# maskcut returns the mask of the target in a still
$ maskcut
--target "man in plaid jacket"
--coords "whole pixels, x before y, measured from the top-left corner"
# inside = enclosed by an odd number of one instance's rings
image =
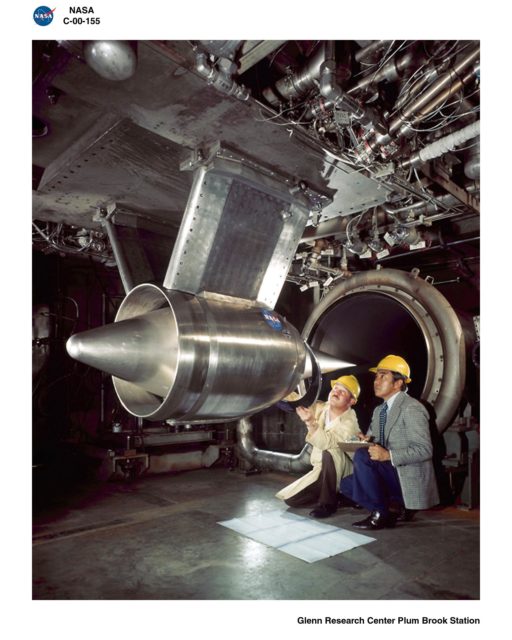
[[[413,510],[428,508],[440,502],[432,460],[432,444],[430,436],[428,413],[421,403],[407,395],[406,386],[410,381],[410,369],[406,361],[399,356],[389,355],[380,361],[378,365],[369,370],[375,372],[374,389],[375,395],[384,401],[373,413],[370,429],[364,437],[361,433],[360,438],[368,442],[373,441],[368,447],[359,449],[353,458],[353,474],[342,479],[340,489],[342,494],[372,512],[368,517],[353,524],[357,528],[368,529],[392,528],[398,519],[410,519]]]

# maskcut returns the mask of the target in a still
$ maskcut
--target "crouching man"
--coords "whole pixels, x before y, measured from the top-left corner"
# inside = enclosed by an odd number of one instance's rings
[[[378,365],[370,370],[375,373],[374,386],[375,395],[385,401],[374,410],[369,432],[360,438],[370,440],[372,435],[375,442],[368,448],[357,450],[353,462],[353,474],[342,479],[340,487],[342,494],[372,512],[368,517],[352,524],[358,529],[378,529],[394,526],[397,519],[408,519],[412,511],[431,507],[440,502],[432,460],[432,444],[429,429],[428,413],[421,403],[406,394],[407,384],[411,382],[409,365],[401,356],[389,355],[380,361]]]
[[[360,393],[360,386],[354,375],[340,377],[330,382],[332,389],[326,402],[317,402],[311,408],[299,407],[295,410],[307,427],[306,441],[313,446],[310,458],[313,469],[305,475],[284,488],[276,494],[277,498],[284,500],[286,504],[292,507],[310,506],[316,503],[316,507],[309,513],[312,517],[325,518],[333,514],[337,508],[338,487],[341,479],[352,472],[352,453],[346,453],[340,449],[339,443],[356,438],[360,430],[355,412],[352,408],[356,403]]]

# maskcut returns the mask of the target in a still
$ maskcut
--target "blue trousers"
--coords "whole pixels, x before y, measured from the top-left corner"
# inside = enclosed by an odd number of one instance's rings
[[[367,449],[357,449],[353,459],[353,474],[342,479],[340,485],[341,493],[371,511],[378,511],[385,515],[389,512],[389,504],[403,505],[403,499],[397,471],[390,461],[374,461],[370,457]]]

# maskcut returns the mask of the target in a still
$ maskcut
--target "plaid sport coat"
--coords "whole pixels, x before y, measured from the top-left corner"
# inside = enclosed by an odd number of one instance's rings
[[[409,396],[404,392],[400,392],[394,401],[388,413],[384,432],[385,446],[390,452],[392,464],[397,470],[405,506],[410,509],[425,509],[439,503],[439,495],[432,460],[432,443],[429,430],[429,420],[427,410],[419,401]],[[369,432],[378,438],[379,432],[379,414],[382,405],[378,405],[374,411]]]

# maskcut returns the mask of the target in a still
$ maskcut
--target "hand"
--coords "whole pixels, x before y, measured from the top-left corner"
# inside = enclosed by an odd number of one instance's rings
[[[361,441],[367,442],[370,440],[370,436],[368,436],[364,434],[361,432],[360,431],[357,435],[358,439]]]
[[[389,451],[380,445],[374,444],[369,447],[368,450],[371,459],[377,461],[388,461],[391,459]]]
[[[296,408],[296,412],[300,419],[304,422],[309,426],[314,423],[314,416],[313,411],[309,408],[300,406]]]

